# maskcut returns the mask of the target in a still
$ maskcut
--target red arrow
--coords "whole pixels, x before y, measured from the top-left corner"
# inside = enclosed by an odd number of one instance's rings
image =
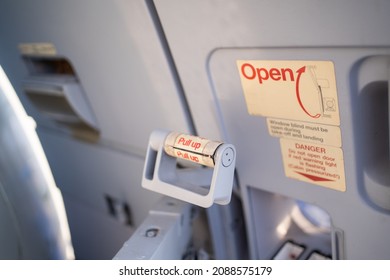
[[[316,176],[300,172],[294,171],[297,173],[313,181],[335,181],[330,179],[329,179]]]
[[[299,84],[301,75],[305,72],[306,68],[306,66],[304,66],[302,67],[296,71],[298,74],[296,84],[296,95],[298,102],[300,106],[306,114],[313,118],[318,118],[322,115],[319,114],[313,115],[308,112],[304,106],[301,100],[299,90]]]

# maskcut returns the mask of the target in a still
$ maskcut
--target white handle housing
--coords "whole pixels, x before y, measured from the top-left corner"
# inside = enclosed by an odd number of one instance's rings
[[[167,138],[171,132],[156,130],[151,135],[149,141],[143,173],[142,186],[147,189],[184,201],[206,208],[211,206],[215,203],[225,205],[229,203],[231,198],[233,184],[235,165],[236,152],[233,145],[221,143],[216,147],[212,157],[214,164],[214,168],[206,168],[198,166],[191,168],[177,168],[177,159],[167,154],[164,148]],[[200,138],[203,142],[206,139]],[[200,157],[205,156],[199,153]]]

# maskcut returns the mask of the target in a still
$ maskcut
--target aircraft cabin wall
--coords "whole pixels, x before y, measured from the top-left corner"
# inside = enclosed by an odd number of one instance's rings
[[[237,176],[244,206],[251,258],[269,259],[282,257],[301,258],[368,259],[386,259],[390,257],[387,235],[390,227],[388,165],[389,161],[388,110],[388,71],[390,48],[389,19],[390,3],[386,1],[228,1],[199,1],[155,0],[155,4],[185,91],[199,135],[222,140],[234,144],[237,150]]]
[[[112,1],[108,2],[84,1],[9,1],[4,2],[0,14],[0,24],[10,29],[1,29],[0,61],[28,112],[38,121],[38,132],[57,183],[63,193],[77,258],[110,258],[143,220],[160,195],[143,190],[140,185],[148,135],[157,128],[188,133],[233,144],[237,150],[235,198],[240,197],[244,213],[242,217],[236,203],[208,211],[213,241],[223,249],[227,243],[237,249],[248,239],[249,259],[386,259],[390,257],[387,233],[390,229],[388,85],[390,49],[390,3],[382,0],[311,1],[197,0]],[[236,229],[245,222],[247,236]]]
[[[37,131],[56,181],[63,194],[77,259],[111,259],[147,215],[149,210],[161,196],[141,188],[141,178],[145,152],[149,135],[155,127],[192,133],[191,123],[180,90],[176,82],[147,5],[145,1],[13,1],[2,1],[0,15],[1,32],[0,63],[5,70],[27,111],[38,123]]]

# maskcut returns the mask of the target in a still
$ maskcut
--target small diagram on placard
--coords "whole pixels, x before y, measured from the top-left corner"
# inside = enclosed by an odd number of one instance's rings
[[[336,102],[334,98],[325,98],[327,97],[323,98],[324,106],[324,111],[333,112],[337,111],[336,110]]]
[[[298,75],[296,83],[296,95],[299,105],[304,112],[309,116],[313,118],[327,117],[329,118],[332,116],[326,113],[329,112],[335,112],[335,99],[333,98],[324,97],[324,89],[329,89],[329,82],[326,78],[318,77],[315,65],[308,65],[303,67],[298,71]],[[305,99],[312,102],[305,102],[313,105],[309,106],[302,100]],[[309,75],[302,76],[305,72]],[[314,101],[314,98],[316,98],[317,102]],[[317,107],[315,104],[317,103]]]
[[[330,97],[325,97],[324,94],[324,89],[328,89],[329,87],[329,81],[326,79],[317,77],[316,72],[316,66],[308,66],[309,72],[311,76],[313,82],[317,88],[318,90],[318,94],[323,118],[324,117],[331,117],[331,115],[326,113],[332,112],[336,112],[336,101],[334,98]]]

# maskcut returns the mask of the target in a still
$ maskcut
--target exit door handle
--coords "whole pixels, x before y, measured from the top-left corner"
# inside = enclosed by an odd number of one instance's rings
[[[215,203],[225,205],[229,203],[231,198],[234,176],[236,156],[236,151],[233,145],[189,135],[173,132],[155,130],[150,136],[143,173],[142,186],[146,189],[153,191],[206,208],[211,206]],[[178,165],[178,159],[195,163],[190,165],[190,167],[183,168]]]

